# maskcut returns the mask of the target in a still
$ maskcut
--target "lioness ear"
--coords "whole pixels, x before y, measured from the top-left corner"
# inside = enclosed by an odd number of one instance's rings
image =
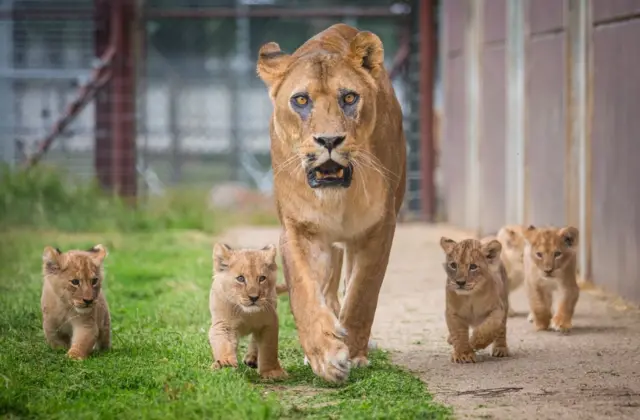
[[[258,54],[257,67],[257,74],[263,81],[268,88],[271,88],[276,81],[277,81],[283,76],[291,62],[291,56],[283,52],[278,44],[274,42],[269,42],[261,47]]]
[[[43,261],[44,268],[49,272],[55,272],[60,269],[60,260],[61,252],[58,248],[54,248],[50,246],[45,246],[42,257]]]
[[[499,241],[494,239],[487,243],[483,244],[481,249],[484,256],[490,263],[493,263],[500,255],[502,249],[502,245]]]
[[[349,56],[353,61],[354,65],[361,67],[369,71],[373,77],[377,77],[384,63],[384,51],[382,42],[378,36],[371,32],[367,31],[361,31],[355,36],[350,45],[350,52]]]
[[[559,229],[558,233],[567,247],[572,248],[576,246],[578,242],[579,236],[579,232],[577,228],[570,226]]]
[[[228,262],[232,249],[230,246],[224,243],[215,243],[213,250],[213,259],[215,263],[216,269],[218,271],[225,271],[228,267]]]
[[[450,238],[442,237],[441,236],[440,245],[446,254],[449,254],[454,248],[456,244],[456,242]]]
[[[95,260],[100,264],[101,264],[106,257],[107,257],[108,253],[107,249],[101,244],[97,244],[87,251],[95,254],[94,259]]]

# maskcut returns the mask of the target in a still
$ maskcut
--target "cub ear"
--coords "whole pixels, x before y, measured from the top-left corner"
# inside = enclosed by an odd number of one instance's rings
[[[275,244],[268,244],[268,245],[262,248],[261,250],[265,252],[270,261],[276,262],[275,261],[275,259],[277,255],[277,248]]]
[[[443,249],[446,254],[448,254],[453,250],[457,243],[453,240],[449,238],[443,237],[441,237],[440,244],[441,248]]]
[[[283,52],[278,44],[274,42],[269,42],[261,47],[258,54],[257,67],[257,74],[269,89],[284,75],[292,60],[291,56]]]
[[[362,67],[371,73],[374,78],[378,76],[383,67],[384,61],[384,51],[382,42],[378,36],[371,32],[367,31],[360,31],[351,42],[349,57],[353,62],[356,67]]]
[[[524,228],[522,233],[524,238],[527,242],[531,243],[533,239],[535,236],[537,229],[535,226],[530,224],[528,227]]]
[[[108,253],[107,249],[101,244],[97,244],[88,250],[88,252],[95,254],[94,258],[98,263],[102,263],[105,258],[107,257]]]
[[[44,268],[49,272],[54,272],[60,269],[60,258],[62,253],[58,248],[54,248],[50,246],[46,246],[43,252],[42,257]]]
[[[559,229],[558,233],[567,247],[572,248],[576,246],[578,242],[579,238],[579,232],[577,228],[570,226]]]
[[[490,263],[492,263],[499,258],[501,253],[502,247],[501,243],[497,240],[494,239],[482,245],[481,249],[484,256]]]
[[[232,248],[228,244],[222,243],[215,243],[213,250],[213,254],[212,256],[215,263],[216,269],[218,271],[225,271],[228,267],[228,261],[232,251]]]

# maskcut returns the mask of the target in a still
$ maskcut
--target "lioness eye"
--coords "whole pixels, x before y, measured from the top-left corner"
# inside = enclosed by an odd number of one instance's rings
[[[244,283],[245,281],[245,277],[243,276],[239,276],[235,279],[240,283]]]
[[[99,279],[96,277],[92,279],[92,285],[94,285],[95,286],[98,282]]]
[[[457,268],[457,263],[455,262],[451,262],[450,261],[449,266],[452,270],[456,270]]]
[[[80,284],[80,281],[77,279],[73,279],[71,282],[72,284],[76,286]]]
[[[542,257],[542,253],[538,252],[536,253],[536,257],[541,259]]]
[[[265,281],[266,280],[266,276],[260,276],[258,279],[259,282],[261,283]]]
[[[298,95],[293,98],[296,105],[301,106],[305,106],[308,104],[309,100],[309,99],[307,96],[303,95]]]
[[[469,268],[471,272],[472,271],[474,271],[479,267],[475,264],[470,264]]]
[[[347,93],[343,98],[344,103],[349,105],[354,103],[355,102],[357,98],[355,94],[353,93]]]

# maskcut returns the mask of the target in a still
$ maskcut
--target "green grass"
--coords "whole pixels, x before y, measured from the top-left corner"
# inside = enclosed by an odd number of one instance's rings
[[[131,223],[121,205],[99,195],[91,196],[96,200],[103,200],[104,211],[99,222],[92,220],[90,206],[81,202],[77,208],[66,207],[71,216],[65,216],[65,207],[50,204],[73,198],[75,193],[64,187],[54,187],[53,199],[36,194],[33,200],[47,209],[30,223],[27,216],[17,214],[8,206],[0,216],[0,223],[5,229],[0,235],[0,418],[151,419],[161,418],[266,419],[276,418],[405,419],[449,418],[451,410],[434,402],[421,381],[391,363],[383,350],[372,353],[372,367],[354,370],[345,386],[333,386],[316,377],[308,366],[302,365],[303,357],[286,295],[280,298],[280,357],[291,378],[282,382],[265,382],[250,368],[210,371],[211,353],[207,338],[209,324],[208,295],[211,278],[211,249],[214,233],[229,221],[197,209],[195,218],[184,203],[167,202],[162,213],[150,208],[131,210],[144,224]],[[41,290],[41,253],[46,244],[64,249],[86,248],[97,243],[107,246],[105,293],[112,313],[113,348],[81,362],[67,360],[64,351],[52,351],[44,341],[39,303]],[[0,189],[0,204],[11,191],[20,211],[34,210],[27,197],[49,182],[37,181],[35,187],[21,195],[14,191],[26,182],[16,174],[11,188]],[[246,348],[246,338],[242,342],[240,357]]]

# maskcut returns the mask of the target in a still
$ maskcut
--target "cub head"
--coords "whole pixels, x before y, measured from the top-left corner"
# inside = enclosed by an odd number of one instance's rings
[[[489,240],[485,243],[474,239],[468,239],[458,242],[443,236],[439,242],[446,255],[446,260],[444,267],[447,277],[447,289],[455,292],[458,294],[469,294],[477,290],[482,289],[484,284],[493,281],[492,267],[499,262],[500,255],[502,248],[500,242],[494,239]]]
[[[228,244],[216,243],[213,250],[214,270],[214,276],[215,282],[219,282],[225,298],[230,302],[240,308],[245,312],[256,312],[269,308],[271,304],[270,300],[275,296],[275,289],[277,280],[276,245],[269,245],[259,250],[241,249],[232,249]]]
[[[48,246],[43,251],[43,273],[45,280],[52,286],[55,293],[65,302],[72,307],[79,313],[86,313],[90,312],[100,292],[104,275],[103,262],[108,253],[106,248],[99,244],[86,251],[78,250],[71,250],[63,253],[59,249]]]
[[[527,247],[525,251],[538,269],[542,272],[545,277],[553,277],[561,269],[571,262],[575,260],[579,234],[578,229],[570,226],[561,228],[550,227],[544,228],[539,228],[531,225],[523,231]]]
[[[331,52],[318,47],[299,55],[283,53],[276,42],[267,43],[260,49],[256,71],[268,88],[274,106],[272,128],[275,132],[285,159],[281,164],[287,173],[299,173],[291,168],[300,168],[310,188],[349,188],[354,172],[375,166],[370,138],[376,124],[376,102],[379,80],[385,73],[383,69],[384,52],[382,42],[375,34],[365,31],[358,32],[352,40],[347,41],[342,32],[356,30],[345,25],[337,25],[328,32],[335,38],[324,39],[324,45],[339,46],[345,44],[345,48],[332,48]]]
[[[518,225],[505,225],[498,231],[497,238],[503,245],[505,251],[510,251],[513,253],[522,255],[525,245],[525,240],[523,234],[523,230],[522,226]]]

